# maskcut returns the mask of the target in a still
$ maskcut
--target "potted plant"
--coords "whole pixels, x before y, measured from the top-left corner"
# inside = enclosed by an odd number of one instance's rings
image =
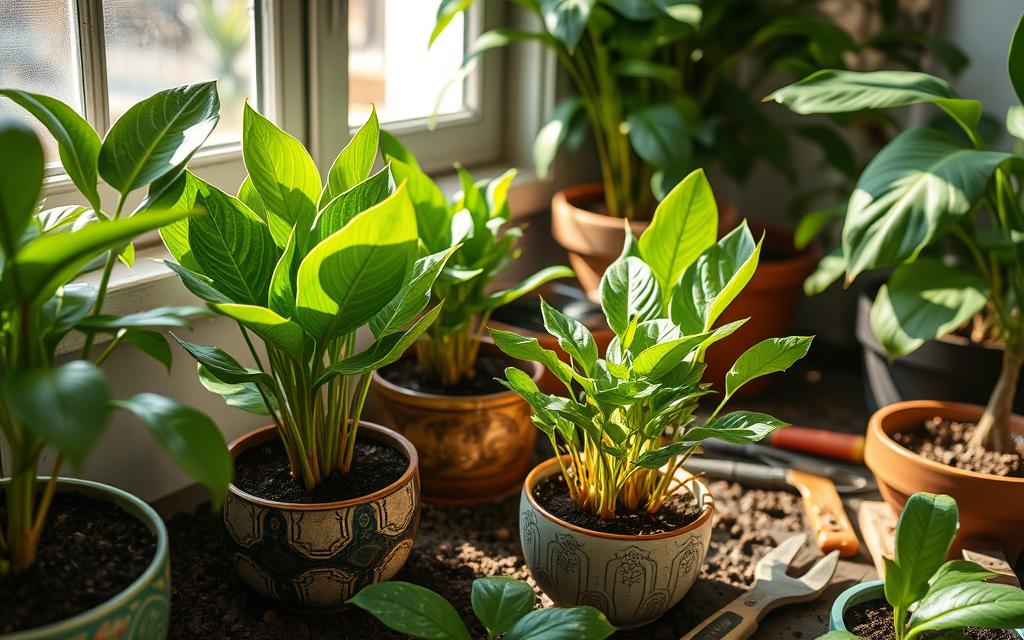
[[[682,467],[685,461],[708,437],[746,444],[760,439],[784,424],[767,414],[740,411],[721,414],[727,401],[751,379],[787,368],[807,352],[811,337],[774,338],[761,342],[742,355],[731,368],[721,397],[705,421],[694,416],[700,399],[714,392],[702,381],[706,348],[735,330],[744,320],[716,326],[717,321],[754,274],[761,248],[743,223],[716,243],[718,217],[713,194],[702,170],[690,174],[659,204],[651,225],[638,241],[629,233],[620,258],[604,273],[601,286],[602,308],[615,335],[602,358],[586,326],[542,303],[547,328],[572,358],[567,364],[533,339],[491,329],[495,344],[511,357],[543,363],[564,384],[564,396],[541,393],[529,375],[516,368],[506,369],[504,383],[531,403],[536,426],[547,435],[559,455],[535,467],[527,478],[521,497],[520,529],[525,559],[534,579],[558,606],[591,605],[604,612],[616,627],[636,627],[654,620],[681,599],[697,576],[710,540],[713,502],[705,486]]]
[[[180,171],[217,123],[219,103],[214,82],[162,91],[130,108],[111,128],[103,140],[75,110],[54,98],[6,88],[0,94],[28,110],[55,138],[64,169],[88,204],[44,209],[39,205],[44,176],[42,144],[29,127],[11,120],[0,121],[0,431],[7,454],[0,489],[0,634],[12,639],[49,639],[123,634],[135,638],[164,638],[168,624],[170,599],[167,531],[157,513],[141,499],[110,485],[60,476],[66,461],[81,469],[116,409],[135,414],[164,450],[187,472],[211,490],[215,503],[220,501],[232,473],[223,438],[208,416],[152,392],[114,400],[100,367],[121,345],[132,345],[169,367],[172,352],[157,326],[188,326],[188,317],[204,311],[193,307],[161,307],[123,316],[106,313],[104,303],[113,266],[118,258],[131,263],[131,242],[138,235],[200,213],[192,210],[168,211],[143,206],[130,214],[124,207],[129,194],[148,185],[152,194],[166,177]],[[58,357],[58,345],[72,331],[85,335],[84,349]],[[74,280],[98,258],[106,262],[98,286]],[[104,208],[96,189],[100,178],[120,195],[115,210]],[[53,451],[55,461],[44,469],[44,453]],[[98,335],[108,340],[101,350],[93,350]]]
[[[639,236],[648,225],[658,200],[685,175],[697,167],[710,167],[742,184],[761,162],[796,184],[793,145],[798,140],[821,149],[824,163],[842,175],[854,175],[857,155],[837,125],[792,126],[777,120],[754,97],[765,92],[764,79],[781,74],[797,78],[823,65],[841,67],[893,60],[913,66],[926,50],[954,70],[962,68],[967,60],[954,45],[915,29],[895,8],[867,9],[880,27],[869,33],[852,33],[849,17],[819,1],[752,2],[739,0],[692,2],[641,2],[621,0],[579,2],[517,2],[538,19],[536,29],[496,29],[480,35],[470,50],[464,67],[489,50],[524,41],[537,42],[552,52],[576,91],[556,105],[536,137],[533,154],[538,176],[546,177],[560,147],[575,151],[590,131],[601,167],[602,183],[571,186],[553,196],[552,229],[555,239],[569,251],[570,265],[593,302],[599,302],[599,279],[624,241],[622,218],[629,219],[632,233]],[[814,246],[795,247],[790,231],[768,227],[760,269],[732,310],[730,320],[753,316],[754,320],[716,346],[709,361],[708,378],[720,386],[729,368],[721,367],[759,341],[788,331],[800,297],[801,284],[819,259]],[[456,14],[471,7],[472,1],[441,0],[433,36],[440,34]],[[801,212],[814,197],[833,192],[816,183],[793,204]],[[722,204],[723,230],[730,230],[740,219],[732,204]],[[744,388],[743,394],[764,390],[768,377]]]
[[[933,637],[936,632],[950,633],[959,638],[1014,639],[1024,637],[1024,591],[1014,586],[986,582],[998,575],[973,562],[962,560],[945,561],[957,532],[958,512],[956,501],[945,495],[918,493],[909,498],[896,528],[893,559],[886,558],[885,579],[858,584],[844,591],[833,604],[830,620],[830,632],[818,640],[871,640],[875,638],[894,638],[898,640]],[[1006,629],[1003,635],[994,635],[991,629]]]
[[[424,497],[434,501],[471,503],[516,491],[531,466],[536,431],[530,423],[529,408],[523,400],[494,381],[509,363],[492,345],[485,345],[480,338],[493,310],[556,278],[571,277],[574,273],[566,266],[547,267],[513,287],[494,292],[488,290],[494,278],[521,254],[516,245],[523,229],[508,226],[510,212],[506,194],[517,172],[510,170],[492,181],[475,181],[465,169],[457,167],[462,190],[448,202],[434,182],[420,169],[414,157],[396,139],[385,135],[382,149],[397,180],[407,181],[419,228],[419,237],[429,252],[450,256],[431,292],[432,304],[445,302],[436,319],[416,341],[415,353],[374,374],[373,386],[378,414],[412,441],[419,453]]]
[[[360,419],[374,370],[397,359],[440,313],[440,303],[423,313],[432,285],[451,252],[420,256],[410,181],[395,183],[389,165],[370,175],[377,156],[379,130],[375,113],[341,152],[323,182],[304,146],[247,105],[243,115],[242,153],[249,173],[235,198],[185,172],[165,199],[172,210],[204,206],[209,216],[180,221],[161,230],[162,239],[177,263],[167,262],[188,289],[207,302],[213,311],[236,321],[255,367],[244,366],[221,348],[178,341],[199,363],[200,382],[234,406],[269,416],[273,424],[240,437],[228,446],[237,470],[222,511],[229,557],[241,578],[261,594],[298,609],[337,609],[364,584],[390,579],[406,561],[419,523],[419,483],[416,451],[406,437]],[[372,341],[368,346],[356,334],[368,326]]]
[[[846,210],[840,259],[846,282],[869,270],[892,268],[891,274],[878,291],[870,312],[870,329],[890,359],[907,355],[928,343],[959,331],[980,314],[1002,349],[1001,368],[986,407],[948,402],[943,398],[895,403],[879,410],[870,419],[865,455],[887,500],[899,508],[911,494],[921,491],[951,494],[962,507],[962,536],[1002,543],[1012,562],[1024,546],[1019,534],[1023,513],[1005,507],[1024,501],[1024,449],[1017,434],[1024,433],[1023,420],[1012,413],[1024,351],[1024,325],[1020,320],[1024,278],[1020,238],[1024,229],[1018,165],[1009,154],[987,149],[978,130],[981,103],[959,97],[945,81],[926,74],[893,71],[862,74],[827,70],[777,91],[773,97],[796,111],[829,113],[930,103],[940,107],[961,130],[958,138],[926,126],[908,129],[886,145],[864,171]],[[1010,48],[1010,76],[1020,97],[1024,98],[1024,22],[1018,26]],[[1024,107],[1016,106],[1008,112],[1007,127],[1012,134],[1024,137]],[[965,356],[951,366],[969,368],[971,360]]]
[[[589,606],[536,609],[536,594],[528,583],[503,576],[474,579],[471,594],[472,609],[490,640],[500,637],[510,640],[603,640],[616,631],[602,613]],[[390,628],[415,638],[437,640],[469,640],[471,635],[455,608],[438,594],[421,586],[397,581],[366,586],[348,602],[367,611]]]

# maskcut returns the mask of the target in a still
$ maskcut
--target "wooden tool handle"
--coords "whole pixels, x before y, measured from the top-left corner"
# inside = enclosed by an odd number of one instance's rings
[[[825,477],[791,469],[786,476],[790,484],[798,489],[801,494],[806,512],[817,544],[821,551],[826,553],[837,549],[842,557],[849,557],[855,555],[859,545],[854,528],[846,513],[839,495],[832,481]]]
[[[863,457],[865,442],[865,437],[806,427],[790,426],[776,431],[770,437],[769,443],[775,447],[859,464],[863,464]]]
[[[750,637],[757,628],[761,610],[757,605],[752,607],[745,603],[749,594],[744,594],[712,615],[680,640],[744,640]]]

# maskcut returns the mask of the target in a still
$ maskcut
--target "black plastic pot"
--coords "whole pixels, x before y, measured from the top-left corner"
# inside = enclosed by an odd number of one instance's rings
[[[937,340],[928,341],[913,353],[890,362],[870,328],[870,312],[877,286],[867,288],[858,301],[856,324],[856,336],[863,353],[865,394],[869,411],[873,413],[881,407],[905,400],[936,400],[986,405],[998,378],[1001,367],[1003,350],[997,346],[976,344],[958,336],[950,336]],[[1014,407],[1016,413],[1024,413],[1024,378],[1018,387]]]

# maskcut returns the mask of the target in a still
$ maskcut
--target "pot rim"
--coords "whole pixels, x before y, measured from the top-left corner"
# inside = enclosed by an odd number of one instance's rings
[[[84,493],[100,499],[107,498],[144,524],[156,538],[156,548],[152,559],[141,575],[114,596],[96,606],[68,618],[42,626],[22,630],[3,636],[5,640],[29,640],[39,637],[70,633],[87,620],[107,615],[120,607],[139,590],[154,579],[167,562],[169,551],[168,533],[160,517],[150,505],[137,496],[116,487],[99,482],[76,478],[58,477],[58,491],[80,489],[85,489]],[[48,481],[50,476],[37,476],[36,483]],[[0,486],[10,482],[10,478],[0,479]],[[126,503],[131,509],[125,508]]]
[[[358,429],[358,434],[368,435],[373,439],[386,441],[404,454],[408,461],[408,467],[399,479],[383,488],[364,496],[339,501],[316,503],[293,503],[276,501],[262,498],[244,491],[231,482],[228,488],[231,493],[240,499],[266,507],[290,511],[326,511],[371,503],[394,493],[409,483],[418,472],[418,455],[412,443],[401,434],[391,429],[369,421],[361,420]],[[228,445],[228,450],[233,462],[240,453],[254,446],[275,438],[279,438],[276,425],[271,424],[239,436]]]
[[[523,485],[523,492],[532,507],[539,513],[549,520],[563,527],[576,532],[595,537],[614,540],[631,541],[638,541],[658,540],[678,536],[698,529],[710,520],[714,511],[714,500],[706,486],[695,476],[690,481],[703,488],[705,498],[703,512],[691,523],[675,530],[656,534],[618,534],[595,531],[569,523],[544,509],[535,499],[532,492],[533,485],[548,469],[557,463],[558,457],[552,457],[536,465],[527,476]]]
[[[962,412],[981,415],[985,408],[974,404],[929,400],[907,400],[888,405],[879,409],[870,417],[868,426],[869,438],[873,436],[887,449],[909,462],[920,465],[937,472],[959,477],[988,481],[1004,482],[1016,485],[1024,485],[1024,478],[1018,478],[992,475],[958,468],[927,459],[895,442],[883,428],[883,423],[892,415],[907,411],[934,411],[935,417],[945,417],[950,413]],[[1015,414],[1011,416],[1011,421],[1021,424],[1024,418]]]
[[[563,205],[566,211],[571,211],[573,216],[580,222],[584,224],[618,231],[622,231],[626,219],[612,216],[606,213],[595,212],[586,208],[578,201],[598,197],[604,197],[604,187],[602,183],[585,183],[567,187],[556,192],[553,197],[553,210]],[[635,234],[646,229],[650,225],[650,220],[630,220],[629,223]]]

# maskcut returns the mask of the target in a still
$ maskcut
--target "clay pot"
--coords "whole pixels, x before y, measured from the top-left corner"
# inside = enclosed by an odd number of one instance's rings
[[[978,421],[985,410],[982,406],[936,401],[906,401],[885,407],[874,413],[869,421],[865,449],[865,462],[874,474],[880,491],[888,504],[898,513],[910,495],[921,491],[949,495],[957,501],[960,515],[960,526],[952,555],[958,556],[963,546],[985,549],[1003,549],[1012,566],[1024,547],[1024,508],[1024,478],[1006,478],[959,469],[926,459],[897,444],[890,438],[890,434],[915,428],[933,417],[969,422]],[[1011,426],[1014,432],[1024,435],[1024,417],[1014,415]]]
[[[70,638],[129,638],[141,640],[163,640],[167,636],[170,613],[170,592],[168,542],[168,534],[161,518],[146,502],[124,491],[111,486],[86,480],[63,478],[58,480],[57,491],[61,493],[76,493],[113,503],[142,522],[156,539],[156,551],[146,570],[127,588],[102,604],[65,620],[3,636],[4,640],[58,640]],[[48,481],[48,477],[40,477],[37,481],[41,485]],[[10,480],[0,480],[1,486]]]
[[[550,597],[556,606],[590,605],[602,611],[613,625],[620,628],[632,628],[651,623],[680,601],[698,577],[709,547],[712,525],[713,501],[706,487],[697,478],[686,482],[686,489],[692,492],[703,509],[696,522],[671,532],[648,535],[624,535],[596,532],[570,524],[544,510],[533,497],[532,489],[541,481],[559,471],[557,460],[552,458],[534,468],[526,479],[520,501],[520,535],[525,561],[538,586]]]
[[[558,192],[553,197],[551,208],[553,238],[568,251],[570,264],[587,296],[595,302],[599,301],[598,289],[601,277],[609,265],[620,255],[625,239],[625,220],[593,211],[604,203],[604,189],[600,183],[574,186]],[[634,235],[638,237],[648,226],[649,222],[633,221],[629,223]]]
[[[408,459],[410,465],[400,479],[375,493],[358,498],[328,503],[298,504],[272,501],[252,496],[231,483],[222,512],[226,546],[230,561],[241,579],[256,591],[288,608],[303,611],[327,611],[341,609],[346,600],[368,584],[386,581],[395,575],[407,560],[418,529],[420,512],[419,479],[417,454],[411,443],[399,434],[373,423],[360,422],[359,436],[394,447]],[[278,438],[276,428],[272,425],[241,436],[228,446],[233,459],[243,451]]]
[[[518,490],[531,465],[537,430],[531,421],[531,408],[517,393],[506,391],[482,395],[441,395],[410,390],[392,383],[376,371],[371,384],[377,414],[382,422],[391,425],[411,441],[419,454],[424,500],[446,504],[472,504],[502,497]],[[537,363],[510,360],[509,364],[530,373],[534,381],[539,381],[544,369]],[[479,353],[505,356],[492,345],[484,343]],[[412,351],[404,357],[414,357]]]

